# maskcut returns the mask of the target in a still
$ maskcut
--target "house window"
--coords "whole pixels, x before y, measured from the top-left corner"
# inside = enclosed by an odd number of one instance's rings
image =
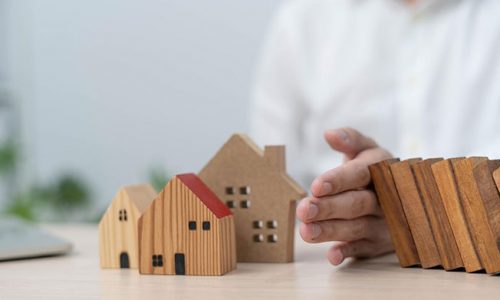
[[[270,243],[276,243],[278,240],[278,238],[276,234],[270,234],[272,235],[268,235],[267,240]]]
[[[235,202],[233,200],[229,200],[227,201],[226,202],[226,206],[229,208],[235,208]]]
[[[250,187],[248,186],[243,186],[242,188],[241,186],[239,190],[241,195],[249,195],[250,193]]]
[[[272,229],[276,229],[278,227],[278,223],[277,220],[271,220],[267,222],[267,228]]]
[[[210,222],[208,221],[203,221],[202,225],[202,229],[205,231],[211,230],[210,229]]]
[[[256,234],[254,235],[253,236],[253,241],[255,242],[259,242],[257,243],[263,242],[264,239],[262,234]]]
[[[196,230],[196,221],[190,221],[189,220],[188,225],[189,230],[194,231],[192,230]]]
[[[152,266],[155,267],[163,267],[163,255],[153,255],[152,258]]]
[[[254,220],[256,221],[253,221],[253,228],[255,229],[259,229],[263,228],[263,221],[258,220]]]
[[[240,207],[243,208],[249,208],[251,203],[249,200],[242,200],[240,203]]]
[[[229,195],[234,195],[234,188],[232,187],[226,187],[225,190],[226,194]]]
[[[128,220],[127,211],[124,209],[120,210],[119,211],[119,221],[126,221]]]

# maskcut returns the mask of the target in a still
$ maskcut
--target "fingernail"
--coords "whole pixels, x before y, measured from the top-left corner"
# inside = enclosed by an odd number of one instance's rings
[[[333,265],[338,265],[342,263],[344,258],[342,253],[341,250],[337,249],[338,250],[333,251],[331,259]]]
[[[308,219],[312,219],[313,218],[318,214],[319,210],[318,206],[315,204],[311,203],[309,206],[308,213]]]
[[[340,129],[340,136],[343,141],[343,142],[347,142],[349,140],[349,136],[347,132],[348,131],[343,130],[345,129]]]
[[[321,227],[317,224],[312,224],[312,239],[314,239],[318,237],[321,233]]]
[[[320,192],[321,196],[328,194],[332,191],[332,185],[330,183],[324,182],[323,184],[322,182],[321,190]]]

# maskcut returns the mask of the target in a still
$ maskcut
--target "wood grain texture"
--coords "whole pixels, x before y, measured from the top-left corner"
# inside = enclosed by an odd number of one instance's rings
[[[127,186],[120,189],[103,216],[99,224],[99,242],[100,264],[101,268],[120,268],[120,257],[122,253],[128,257],[129,268],[138,269],[138,231],[137,233],[138,220],[141,214],[152,201],[157,194],[153,187],[148,184],[137,185]]]
[[[434,163],[431,166],[445,210],[447,215],[465,268],[467,272],[475,272],[483,269],[482,265],[473,242],[467,221],[463,209],[459,191],[457,186],[456,177],[452,165],[455,162],[464,160],[466,158],[453,158]]]
[[[411,159],[391,164],[390,167],[399,196],[417,251],[422,267],[427,268],[435,267],[441,265],[441,260],[434,238],[424,205],[417,187],[411,167],[422,159]]]
[[[493,176],[498,190],[500,193],[500,168],[499,168],[493,172]]]
[[[412,266],[420,264],[419,256],[409,227],[406,218],[394,181],[390,166],[400,160],[398,159],[390,159],[369,166],[370,171],[374,187],[379,202],[383,211],[395,250],[401,266],[406,267]]]
[[[296,201],[304,197],[306,193],[286,172],[284,146],[266,146],[263,152],[248,136],[241,134],[235,134],[229,139],[199,173],[200,178],[212,189],[223,202],[231,204],[237,230],[236,234],[237,256],[239,262],[260,262],[283,263],[294,261],[294,254],[293,250]],[[243,187],[247,187],[248,191],[244,194],[239,190]],[[244,203],[250,204],[246,208]]]
[[[451,270],[464,267],[457,244],[454,237],[451,225],[447,216],[445,208],[436,182],[431,168],[432,164],[436,163],[443,160],[442,158],[437,158],[433,159],[427,159],[412,165],[412,169],[415,177],[422,201],[425,207],[439,254],[441,258],[442,265],[445,270]]]
[[[176,274],[176,267],[175,254],[184,254],[185,275],[222,275],[236,268],[236,258],[234,221],[232,214],[219,219],[176,175],[160,193],[139,220],[139,270],[141,274]],[[158,266],[153,266],[154,256],[162,255],[162,264]],[[209,222],[210,230],[203,230],[203,222]],[[189,229],[189,222],[196,222],[195,229]]]

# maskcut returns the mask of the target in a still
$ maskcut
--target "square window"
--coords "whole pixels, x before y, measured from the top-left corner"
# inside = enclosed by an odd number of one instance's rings
[[[157,266],[159,267],[163,267],[163,257],[162,255],[158,255],[157,258]]]
[[[240,194],[243,195],[249,195],[250,193],[250,187],[248,186],[242,186],[244,187],[240,187]]]
[[[256,242],[263,242],[264,239],[262,234],[256,234],[254,235],[253,236],[253,241]]]
[[[227,195],[234,195],[234,188],[232,187],[226,187],[225,191]]]
[[[196,230],[196,221],[189,221],[188,226],[190,231],[191,230]]]
[[[278,225],[278,224],[277,220],[271,220],[267,222],[267,228],[272,229],[276,229]]]
[[[157,267],[158,266],[157,255],[153,255],[152,258],[152,265],[153,267]]]
[[[258,229],[264,228],[263,227],[263,221],[257,220],[255,221],[253,221],[253,228]]]
[[[202,226],[203,230],[207,231],[210,230],[210,222],[208,221],[203,221]]]
[[[243,208],[249,208],[251,203],[249,200],[242,200],[240,203],[240,207]]]
[[[268,235],[267,240],[270,243],[275,243],[279,240],[278,239],[276,234],[271,234],[273,235]]]
[[[227,201],[226,202],[226,206],[229,208],[235,208],[235,204],[233,200],[229,200]]]

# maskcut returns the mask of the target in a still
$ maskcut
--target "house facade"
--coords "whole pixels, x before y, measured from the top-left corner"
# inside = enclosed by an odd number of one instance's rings
[[[148,184],[137,185],[127,186],[120,189],[103,216],[99,224],[99,234],[100,264],[101,268],[127,268],[138,269],[138,219],[143,212],[156,196],[157,194],[153,187]]]
[[[287,175],[285,164],[285,146],[266,146],[263,151],[245,135],[237,134],[231,137],[199,174],[200,178],[210,187],[234,214],[236,230],[237,258],[238,262],[293,262],[294,233],[296,201],[304,197],[306,193],[296,182]]]
[[[139,221],[139,253],[140,259],[139,270],[141,274],[196,275],[222,275],[236,268],[236,253],[234,225],[233,216],[231,212],[207,186],[194,174],[182,174],[174,177],[159,194],[141,217]]]

